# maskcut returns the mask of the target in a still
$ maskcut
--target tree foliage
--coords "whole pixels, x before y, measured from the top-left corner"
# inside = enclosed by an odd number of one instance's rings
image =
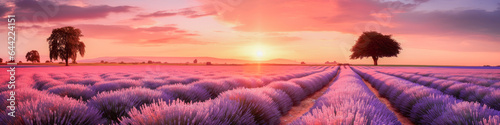
[[[77,53],[79,53],[83,58],[85,51],[85,45],[81,40],[80,42],[80,37],[83,36],[80,29],[69,26],[65,26],[67,27],[57,28],[52,30],[52,34],[51,35],[47,40],[49,44],[50,58],[50,60],[54,59],[55,60],[60,59],[65,61],[66,62],[66,66],[68,66],[68,60],[69,58],[73,59],[73,62],[76,62]]]
[[[400,44],[393,39],[392,40],[391,35],[384,35],[380,33],[373,31],[369,31],[371,32],[365,32],[360,36],[351,50],[353,52],[351,56],[350,55],[350,59],[361,59],[365,57],[370,57],[374,60],[374,64],[377,65],[378,58],[386,57],[390,57],[395,56],[396,58],[398,53],[399,54],[401,49]]]
[[[83,57],[85,53],[85,44],[83,42],[79,41],[77,47],[79,54]],[[72,59],[72,63],[76,63],[77,54],[76,52],[72,54],[71,54],[70,58]]]
[[[31,61],[32,63],[36,62],[40,63],[40,57],[38,51],[34,50],[31,50],[33,51],[28,52],[25,57],[27,61]]]

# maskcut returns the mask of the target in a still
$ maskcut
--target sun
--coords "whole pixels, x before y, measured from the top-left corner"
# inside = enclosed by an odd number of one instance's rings
[[[256,45],[250,46],[246,46],[246,48],[245,49],[241,49],[243,50],[242,52],[246,55],[253,60],[257,61],[261,61],[266,59],[270,57],[273,53],[267,46],[258,44]]]
[[[264,56],[264,52],[262,51],[257,51],[256,54],[257,58],[258,56],[259,58]]]

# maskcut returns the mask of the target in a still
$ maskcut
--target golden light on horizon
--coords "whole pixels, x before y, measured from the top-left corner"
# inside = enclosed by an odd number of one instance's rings
[[[240,53],[243,55],[245,55],[247,59],[257,61],[262,61],[267,60],[274,57],[274,55],[275,51],[270,48],[272,47],[265,44],[259,43],[253,43],[255,44],[251,44],[244,46],[240,49]]]

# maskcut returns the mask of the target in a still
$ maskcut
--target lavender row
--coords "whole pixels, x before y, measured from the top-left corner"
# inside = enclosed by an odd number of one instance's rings
[[[386,106],[386,105],[379,101],[377,97],[369,90],[360,77],[349,68],[348,67],[340,69],[342,70],[335,81],[327,90],[324,95],[317,99],[314,105],[309,112],[305,114],[298,119],[291,123],[291,125],[320,124],[380,124],[391,125],[395,124],[399,125],[401,124],[393,113]]]
[[[494,76],[487,74],[485,75],[487,76],[479,75],[481,76],[475,75],[452,75],[442,74],[426,73],[424,74],[420,73],[421,75],[426,76],[439,78],[443,79],[459,81],[460,82],[471,83],[487,87],[491,87],[499,89],[500,87],[500,80],[493,80]]]
[[[454,74],[450,76],[463,77],[475,77],[484,79],[488,80],[492,80],[495,81],[500,82],[500,73],[495,73],[497,74],[491,73],[476,74],[472,74],[467,73],[463,74]],[[438,76],[442,76],[446,77],[445,74],[434,74],[432,75]]]
[[[138,76],[131,76],[130,79],[126,78],[122,76],[109,76],[105,75],[97,76],[94,75],[77,77],[64,78],[68,76],[60,76],[60,74],[56,75],[52,74],[37,74],[39,73],[33,75],[32,88],[39,90],[47,90],[53,87],[70,84],[73,84],[87,86],[97,92],[111,91],[119,89],[132,87],[135,86],[144,86],[150,88],[155,88],[162,85],[175,84],[175,83],[188,84],[195,81],[202,79],[201,77],[187,77],[183,78],[173,77],[161,79],[148,79]],[[125,84],[123,86],[120,84]]]
[[[288,74],[261,78],[263,79],[240,77],[233,77],[213,80],[213,79],[200,80],[199,78],[187,77],[183,79],[177,78],[171,78],[167,81],[154,79],[128,80],[121,79],[103,82],[98,79],[88,78],[84,80],[78,80],[70,79],[66,81],[66,84],[62,82],[52,79],[42,79],[47,77],[40,76],[40,74],[34,74],[34,83],[33,88],[40,90],[46,90],[52,93],[62,96],[66,96],[85,101],[99,93],[110,91],[114,91],[134,87],[143,87],[152,89],[156,89],[161,86],[163,87],[158,90],[171,90],[182,91],[193,87],[184,84],[192,83],[199,87],[194,87],[193,91],[197,90],[200,88],[215,90],[210,92],[210,98],[216,97],[220,92],[239,87],[249,87],[249,88],[262,86],[271,81],[278,80],[287,80],[292,78],[301,77],[322,71],[324,69],[312,71],[297,73],[292,73]],[[206,100],[203,95],[200,100]],[[220,83],[224,84],[216,88]],[[57,76],[52,78],[58,78]],[[28,80],[27,78],[22,80]],[[179,84],[172,84],[177,83]]]
[[[428,88],[403,79],[369,70],[356,69],[354,68],[353,70],[369,81],[373,87],[377,89],[381,95],[385,97],[404,115],[410,118],[410,120],[416,124],[480,124],[493,125],[500,124],[500,111],[492,109],[479,103],[469,102],[459,100],[451,96],[443,94],[443,93],[435,89]]]
[[[129,89],[122,89],[114,91],[105,91],[97,95],[88,101],[88,105],[96,108],[103,112],[103,117],[108,119],[114,122],[118,122],[119,118],[123,116],[128,117],[126,113],[132,109],[143,105],[152,103],[154,101],[165,100],[163,101],[179,100],[185,102],[199,102],[215,98],[221,93],[236,88],[252,88],[261,87],[265,85],[261,80],[242,77],[237,77],[235,78],[228,78],[220,80],[201,80],[188,85],[180,84],[170,85],[166,85],[159,87],[154,90],[150,90],[150,88],[135,88],[141,85],[131,85],[130,82],[124,82],[117,84],[122,86],[126,85],[134,88]],[[304,75],[310,75],[317,72],[308,72],[304,73],[295,73],[284,75],[286,77],[275,77],[281,79],[288,79],[294,77],[304,77]],[[85,93],[81,93],[74,90],[69,90],[76,92],[73,94],[88,94],[89,92]]]
[[[284,81],[316,75],[318,73],[327,72],[325,68],[318,71],[314,71],[298,73],[293,73],[271,77],[266,78],[261,80],[261,79],[241,77],[235,77],[223,79],[216,80],[206,79],[198,81],[188,85],[179,84],[171,85],[165,85],[157,88],[156,90],[162,91],[162,92],[170,94],[174,96],[174,98],[178,98],[186,102],[194,101],[193,102],[203,101],[208,99],[212,99],[218,96],[222,92],[237,88],[254,88],[261,87],[267,85],[272,81]]]
[[[296,105],[308,95],[312,93],[307,91],[317,91],[327,84],[336,75],[337,68],[305,77],[295,79],[288,81],[281,81],[273,82],[261,88],[240,88],[223,92],[217,98],[202,102],[192,103],[187,103],[179,100],[168,102],[162,101],[148,105],[144,105],[139,109],[132,109],[128,114],[129,117],[124,117],[120,120],[122,124],[242,124],[251,125],[255,124],[264,125],[276,125],[280,123],[280,117],[288,112],[291,108],[292,104]],[[300,82],[291,82],[293,81],[302,81]]]
[[[103,70],[98,70],[82,67],[77,67],[86,69],[78,69],[84,71],[90,69],[90,73],[86,72],[72,73],[57,72],[47,73],[42,73],[30,70],[20,75],[33,74],[30,78],[23,78],[29,80],[24,84],[29,84],[34,88],[40,90],[46,90],[52,87],[67,84],[77,84],[89,86],[96,86],[97,89],[101,86],[119,87],[113,81],[117,80],[138,82],[149,88],[155,89],[155,88],[163,85],[180,83],[183,84],[187,84],[204,79],[219,79],[230,78],[231,76],[262,77],[263,82],[270,82],[268,80],[281,76],[276,76],[272,73],[278,73],[282,72],[288,74],[289,72],[278,71],[274,69],[284,69],[284,71],[290,70],[289,68],[275,67],[270,67],[262,68],[262,71],[270,71],[270,73],[259,73],[260,76],[250,74],[253,72],[246,73],[246,75],[238,75],[246,72],[245,70],[229,69],[226,67],[196,67],[173,70],[169,70],[170,68],[177,69],[174,67],[167,67],[165,72],[163,69],[154,69],[160,71],[141,71],[140,67],[127,67],[125,68],[121,67],[110,68],[111,71],[120,71],[125,69],[125,71],[112,73],[108,72],[102,73]],[[326,67],[312,67],[300,68],[300,67],[296,69],[304,69],[307,71],[317,71]],[[195,71],[189,72],[189,70],[199,69],[203,72]],[[302,72],[305,70],[293,70],[292,72]],[[146,68],[141,70],[152,70],[147,67]],[[106,90],[98,90],[101,91],[108,91]],[[214,71],[221,71],[214,73]]]
[[[432,77],[428,77],[414,74],[400,73],[395,73],[391,75],[405,79],[419,84],[427,87],[436,89],[446,94],[448,94],[460,99],[473,102],[478,102],[487,105],[496,110],[500,110],[500,89],[497,89],[481,86],[474,84],[458,82],[453,80],[445,80],[437,78]]]
[[[393,73],[399,73],[403,72],[420,75],[425,76],[434,77],[442,79],[453,80],[461,82],[471,83],[488,87],[493,87],[498,88],[500,85],[500,70],[494,69],[477,69],[457,68],[453,68],[421,67],[358,67],[360,68],[375,69],[381,71]]]
[[[500,74],[499,70],[492,69],[474,70],[456,71],[450,70],[443,69],[439,70],[426,70],[420,71],[414,72],[416,71],[411,71],[409,72],[413,73],[426,76],[430,76],[447,79],[452,78],[450,79],[465,80],[471,82],[477,82],[476,80],[480,80],[479,82],[486,82],[484,81],[491,82],[496,82],[500,81]],[[462,79],[464,78],[472,78],[470,79]],[[479,79],[474,79],[477,78]]]
[[[26,114],[16,119],[12,119],[2,116],[2,121],[7,121],[7,123],[17,124],[32,123],[57,124],[65,123],[77,124],[96,123],[116,123],[120,117],[128,117],[126,113],[130,110],[148,104],[162,100],[167,101],[174,100],[178,98],[191,101],[202,100],[213,98],[210,93],[196,85],[192,85],[187,89],[195,91],[186,91],[164,92],[147,88],[137,87],[143,84],[126,80],[116,80],[110,82],[116,82],[122,88],[115,91],[104,91],[98,94],[91,87],[79,84],[66,84],[48,88],[46,92],[33,89],[30,87],[22,87],[16,91],[16,103],[20,103],[19,107],[27,110],[20,110],[20,114]],[[47,112],[28,112],[34,108],[25,106],[39,105],[37,108],[45,109],[55,105],[62,105],[66,109],[60,111],[77,112],[82,112],[79,110],[72,110],[72,108],[78,109],[82,107],[89,110],[90,113],[83,112],[82,114],[91,114],[95,116],[91,118],[83,117],[84,121],[80,121],[76,118],[72,118],[72,113],[69,114],[53,112],[55,110],[47,110]],[[229,85],[235,88],[237,84],[241,87],[254,87],[259,84],[254,83],[261,80],[251,80],[240,78],[227,81],[219,81],[212,85],[214,89],[219,89],[224,86]],[[314,75],[303,77],[306,79],[295,79],[295,81],[311,84],[306,82],[316,82],[321,80],[306,78],[315,78],[322,77],[322,72]],[[280,76],[273,79],[284,79],[296,76],[308,75],[317,72],[295,73],[288,74]],[[9,96],[8,92],[2,92],[0,98],[5,101]],[[59,104],[60,103],[68,103],[71,102],[78,106]],[[2,102],[2,107],[6,107],[9,102]],[[73,99],[64,97],[62,102],[60,96],[65,96],[75,98]],[[34,113],[43,114],[38,116],[29,115]],[[330,72],[332,68],[321,68],[321,70],[329,69]],[[3,108],[0,112],[7,114]],[[176,86],[185,86],[178,83]],[[79,100],[88,100],[87,103]],[[280,87],[277,83],[273,86]],[[294,103],[284,103],[292,105]],[[70,121],[60,121],[65,119]],[[306,84],[301,86],[307,87]],[[60,116],[62,115],[70,115],[68,116]],[[96,94],[98,96],[92,96]],[[80,116],[78,114],[74,116]],[[300,87],[300,85],[295,85]]]
[[[387,73],[403,77],[410,79],[417,80],[421,77],[432,77],[445,80],[462,82],[465,83],[469,83],[486,87],[489,87],[499,89],[500,87],[500,81],[492,80],[481,78],[472,77],[462,76],[458,76],[443,74],[437,74],[425,72],[406,72],[408,73],[399,72],[391,71],[393,72],[384,71],[384,73]],[[412,76],[417,76],[414,78],[412,78]]]
[[[85,102],[66,97],[60,97],[60,96],[41,91],[36,90],[29,88],[23,88],[19,89],[16,89],[16,97],[15,118],[7,115],[8,111],[4,110],[0,110],[0,123],[8,125],[22,125],[20,124],[28,125],[39,124],[37,125],[60,124],[80,124],[91,125],[102,124],[106,123],[106,119],[101,118],[102,112],[95,108],[90,106],[86,106]],[[1,100],[5,100],[4,91],[0,96]]]

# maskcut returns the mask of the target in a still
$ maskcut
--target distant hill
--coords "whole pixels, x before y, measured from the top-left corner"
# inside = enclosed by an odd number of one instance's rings
[[[206,62],[210,62],[218,64],[225,64],[223,63],[232,64],[242,64],[259,63],[280,64],[300,64],[296,61],[287,59],[275,59],[264,61],[253,61],[249,60],[233,59],[226,59],[210,57],[100,57],[98,58],[78,60],[77,61],[77,62],[84,63],[97,63],[101,61],[101,60],[109,62],[118,62],[116,63],[123,62],[121,61],[128,63],[139,62],[146,62],[150,60],[154,62],[158,62],[159,61],[163,63],[163,62],[174,63],[183,63],[187,62],[192,63],[194,59],[197,59],[199,63]]]

